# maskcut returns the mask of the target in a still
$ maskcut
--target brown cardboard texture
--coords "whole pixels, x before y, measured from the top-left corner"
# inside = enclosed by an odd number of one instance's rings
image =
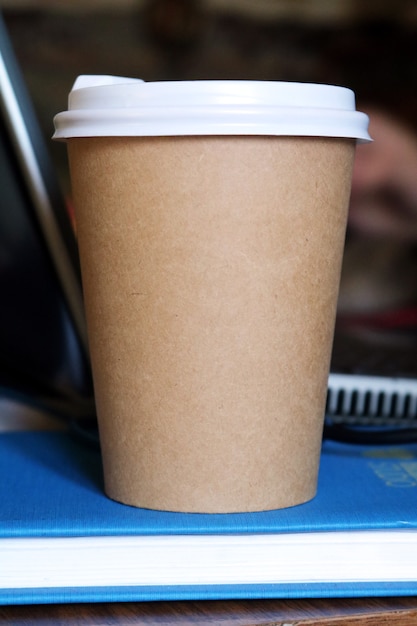
[[[206,512],[256,511],[292,506],[315,497],[328,374],[354,152],[354,140],[339,139],[270,137],[215,137],[69,139],[69,152],[104,469],[106,493],[113,499],[135,506],[175,511]]]

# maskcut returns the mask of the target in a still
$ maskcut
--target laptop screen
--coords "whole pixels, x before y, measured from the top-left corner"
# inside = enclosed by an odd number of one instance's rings
[[[47,394],[88,397],[92,395],[92,390],[76,242],[70,219],[34,112],[3,21],[0,14],[0,292],[0,385],[13,387],[20,391]]]

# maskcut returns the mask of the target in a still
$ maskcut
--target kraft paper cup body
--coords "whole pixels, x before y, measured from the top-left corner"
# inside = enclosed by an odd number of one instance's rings
[[[117,135],[67,136],[102,453],[106,494],[115,500],[138,507],[187,512],[224,512],[257,511],[292,506],[312,499],[316,492],[326,392],[356,137],[332,137],[233,133],[230,127],[229,133],[144,135]]]

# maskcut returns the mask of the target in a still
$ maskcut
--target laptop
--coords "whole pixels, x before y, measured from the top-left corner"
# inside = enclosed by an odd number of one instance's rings
[[[67,406],[76,413],[79,407],[91,405],[93,395],[77,248],[70,217],[62,194],[28,93],[11,45],[3,19],[0,14],[0,298],[0,387],[3,396],[9,394],[22,399],[43,398],[55,406]]]
[[[0,183],[2,191],[0,201],[0,384],[3,390],[13,388],[27,395],[35,394],[64,399],[72,412],[92,401],[93,397],[77,247],[69,216],[40,130],[0,14]],[[380,337],[337,326],[328,388],[327,417],[335,424],[362,426],[374,425],[413,426],[417,423],[417,347],[415,339],[404,337],[390,345],[386,334]]]

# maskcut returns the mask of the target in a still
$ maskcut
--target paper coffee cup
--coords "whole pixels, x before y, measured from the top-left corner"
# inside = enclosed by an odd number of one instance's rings
[[[348,89],[324,85],[246,81],[207,81],[152,83],[113,77],[80,77],[71,91],[68,110],[55,117],[56,139],[67,139],[106,489],[107,496],[133,506],[174,511],[222,513],[265,510],[297,505],[314,497],[316,491],[326,394],[355,145],[357,140],[368,141],[367,117],[355,110],[354,94]]]

